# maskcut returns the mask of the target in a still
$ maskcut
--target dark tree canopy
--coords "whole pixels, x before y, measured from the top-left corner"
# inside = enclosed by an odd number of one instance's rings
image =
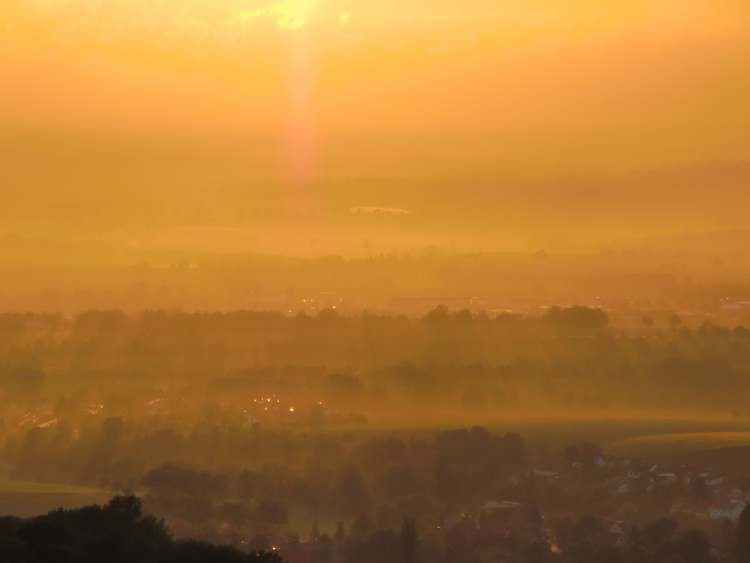
[[[178,542],[172,539],[162,521],[142,514],[140,499],[133,497],[114,497],[105,507],[91,506],[74,510],[57,510],[42,516],[26,519],[8,517],[0,519],[0,560],[4,563],[250,563],[283,563],[276,553],[260,552],[245,554],[231,547],[213,545],[201,542]]]

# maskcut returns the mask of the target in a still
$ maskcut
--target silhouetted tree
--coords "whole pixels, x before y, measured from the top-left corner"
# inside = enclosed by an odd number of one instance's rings
[[[738,560],[742,563],[750,563],[750,505],[742,511],[736,530],[737,554]]]
[[[419,539],[415,519],[411,518],[404,518],[401,528],[400,537],[403,561],[405,563],[416,563],[419,559]]]
[[[345,542],[347,537],[345,528],[343,522],[339,521],[337,525],[336,531],[334,537],[334,541],[339,544]]]

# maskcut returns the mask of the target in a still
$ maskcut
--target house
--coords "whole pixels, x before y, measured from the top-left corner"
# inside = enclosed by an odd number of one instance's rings
[[[560,474],[556,472],[552,471],[536,469],[533,469],[532,472],[533,476],[547,480],[556,480],[560,478]]]
[[[500,536],[507,536],[511,534],[525,538],[540,541],[543,536],[543,517],[536,506],[530,503],[523,503],[511,501],[489,501],[483,506],[480,516],[480,528],[485,532]]]
[[[608,531],[614,538],[614,543],[618,548],[622,548],[626,546],[628,542],[628,533],[626,525],[623,521],[615,521],[610,524]]]
[[[748,505],[743,500],[735,499],[729,499],[719,504],[709,507],[709,517],[713,520],[718,520],[727,519],[733,522],[738,521],[742,513]]]
[[[490,501],[483,505],[482,510],[485,513],[490,514],[494,513],[498,511],[505,511],[514,510],[518,509],[522,507],[522,503],[513,501],[507,501]]]
[[[631,485],[628,483],[623,483],[619,485],[615,491],[616,496],[617,495],[626,495],[630,493],[631,491]]]
[[[677,481],[677,476],[673,473],[661,473],[657,475],[657,480],[662,484],[671,484]]]
[[[704,521],[708,519],[706,504],[703,502],[699,502],[688,496],[677,498],[670,508],[670,515],[677,518],[681,517]]]
[[[724,477],[722,476],[714,476],[712,477],[706,478],[705,481],[706,485],[713,489],[721,486],[724,482]]]

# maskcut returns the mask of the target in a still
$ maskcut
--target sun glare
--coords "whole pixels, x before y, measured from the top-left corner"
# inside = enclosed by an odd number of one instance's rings
[[[313,14],[317,4],[317,0],[290,0],[281,3],[278,22],[278,26],[283,29],[299,29],[305,26]]]
[[[312,16],[317,6],[317,0],[284,0],[256,10],[245,11],[238,13],[238,19],[248,23],[259,18],[270,16],[276,18],[277,25],[280,29],[291,30],[298,30],[304,28],[307,24]]]

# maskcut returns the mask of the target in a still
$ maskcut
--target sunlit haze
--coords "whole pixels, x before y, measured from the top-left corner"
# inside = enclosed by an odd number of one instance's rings
[[[2,38],[0,113],[2,128],[3,234],[59,243],[92,240],[133,252],[203,250],[313,256],[332,254],[362,256],[363,240],[377,253],[413,251],[432,246],[461,251],[600,250],[649,238],[744,228],[747,200],[750,78],[747,72],[749,5],[743,0],[514,1],[220,0],[5,0],[0,7]],[[408,214],[352,215],[351,208],[407,209]]]
[[[0,563],[750,563],[750,0],[0,0]]]

